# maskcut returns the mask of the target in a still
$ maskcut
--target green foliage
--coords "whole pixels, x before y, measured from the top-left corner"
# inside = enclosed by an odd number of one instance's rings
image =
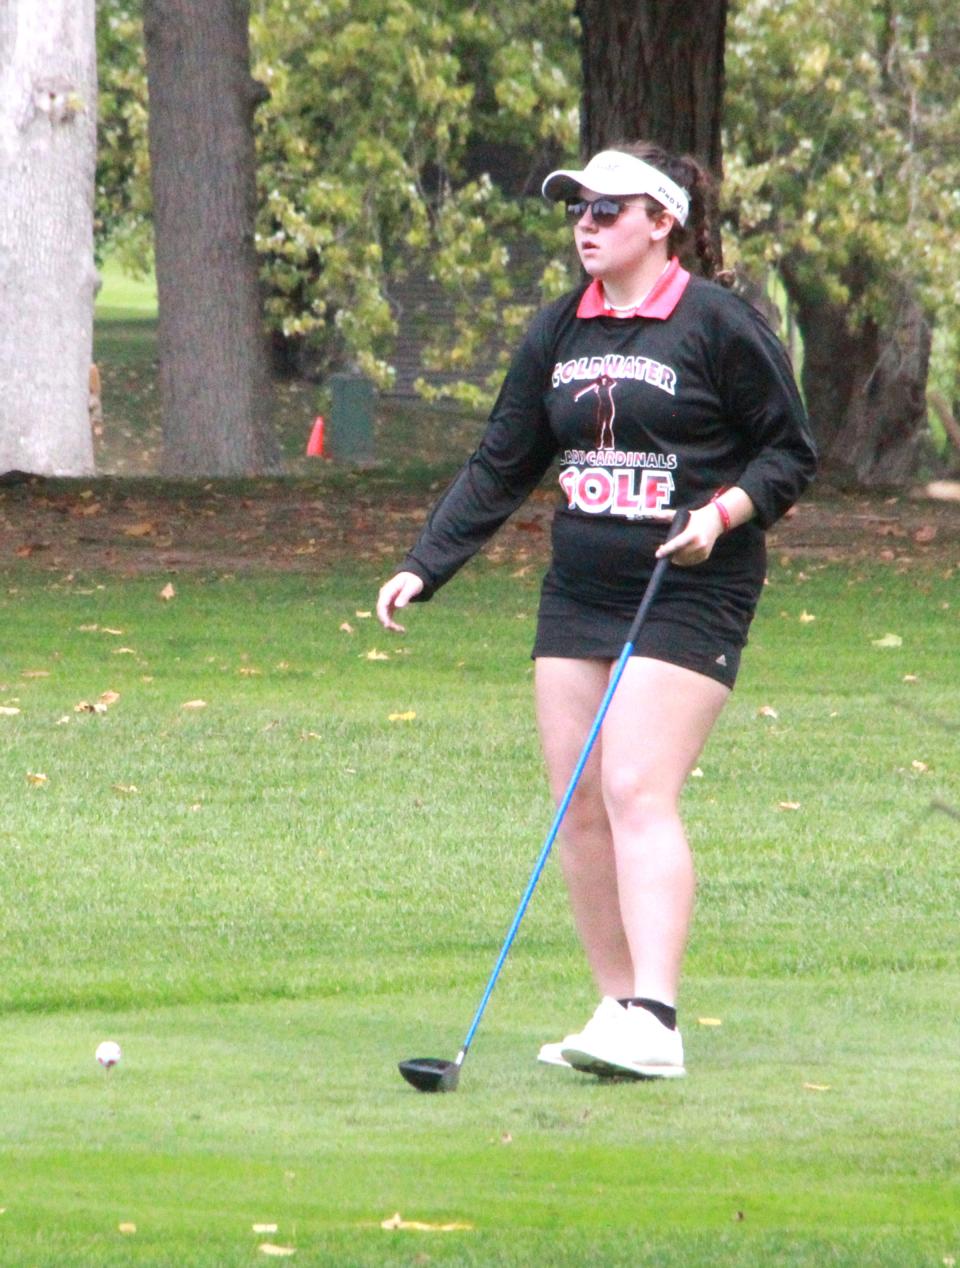
[[[476,7],[454,2],[312,0],[297,4],[262,3],[251,21],[256,76],[269,86],[271,99],[256,117],[263,212],[258,240],[269,288],[268,317],[275,329],[326,348],[328,361],[349,358],[383,387],[391,382],[390,347],[404,317],[391,301],[391,285],[415,267],[434,277],[461,300],[453,335],[431,351],[432,365],[465,370],[494,335],[506,347],[530,311],[504,314],[503,301],[518,283],[507,243],[526,237],[532,228],[549,257],[561,240],[543,229],[545,211],[506,195],[484,172],[472,177],[467,170],[471,143],[521,136],[532,155],[545,145],[570,147],[576,131],[574,68],[562,42],[570,6],[563,0],[544,5],[533,36],[513,6]],[[555,40],[548,55],[541,40],[544,30]]]
[[[96,32],[99,78],[98,141],[95,204],[95,233],[98,261],[107,250],[130,276],[142,277],[152,269],[153,247],[147,132],[147,88],[141,0],[110,0],[98,3]]]
[[[257,244],[262,257],[268,324],[287,339],[305,341],[318,370],[351,361],[383,387],[392,382],[391,349],[404,318],[394,298],[395,283],[415,268],[432,277],[453,297],[454,317],[428,354],[430,366],[455,371],[468,369],[480,354],[511,347],[534,304],[504,304],[519,289],[535,298],[554,295],[567,283],[564,230],[549,209],[505,191],[476,161],[477,147],[490,142],[508,146],[530,167],[543,152],[568,154],[576,146],[578,86],[577,51],[570,0],[521,7],[501,1],[479,8],[462,0],[302,0],[258,0],[250,12],[253,73],[271,92],[255,116],[260,204]],[[128,267],[149,267],[149,171],[141,4],[136,0],[106,0],[98,6],[101,106],[97,233],[99,249],[118,253]],[[476,405],[485,393],[465,388],[458,395]],[[527,244],[520,260],[511,243]]]
[[[951,0],[889,0],[866,7],[853,0],[796,0],[787,6],[764,0],[741,0],[731,19],[727,48],[728,81],[725,197],[734,223],[736,247],[744,264],[755,273],[787,265],[794,285],[814,300],[847,307],[851,326],[886,319],[896,290],[917,287],[930,316],[952,326],[960,309],[960,104],[960,44]]]
[[[572,0],[475,5],[463,0],[253,0],[251,26],[254,72],[272,94],[256,115],[261,201],[258,233],[270,326],[291,340],[304,340],[319,370],[352,361],[384,386],[391,382],[391,350],[409,315],[400,310],[396,285],[414,270],[434,277],[455,303],[451,321],[432,333],[426,367],[458,373],[506,355],[538,300],[551,298],[572,282],[567,234],[553,211],[490,169],[489,145],[512,157],[511,172],[532,171],[538,159],[574,153],[577,145],[579,74]],[[847,307],[852,324],[885,319],[896,290],[915,285],[938,328],[933,374],[948,397],[955,398],[956,371],[948,361],[960,323],[960,37],[951,0],[884,0],[865,9],[853,0],[739,0],[730,19],[727,50],[726,199],[730,229],[728,251],[755,274],[789,266],[792,283],[816,298]],[[132,264],[149,265],[149,188],[140,0],[105,0],[98,5],[101,93],[98,241]],[[490,387],[429,388],[425,395],[453,394],[472,406],[485,403]]]

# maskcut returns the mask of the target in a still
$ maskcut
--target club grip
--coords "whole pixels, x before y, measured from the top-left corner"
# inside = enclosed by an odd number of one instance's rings
[[[665,541],[669,541],[676,537],[686,528],[690,518],[690,512],[687,508],[682,508],[677,510],[671,523]]]
[[[663,576],[670,563],[669,557],[664,557],[657,560],[642,600],[629,630],[627,642],[632,646],[645,619],[649,608],[657,593]],[[665,541],[671,540],[682,532],[688,524],[690,516],[689,510],[683,508],[677,510],[671,523]]]

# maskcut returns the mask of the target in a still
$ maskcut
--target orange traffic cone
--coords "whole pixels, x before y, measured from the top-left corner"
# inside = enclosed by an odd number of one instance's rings
[[[314,421],[306,449],[306,455],[311,456],[324,457],[324,416],[318,415]]]

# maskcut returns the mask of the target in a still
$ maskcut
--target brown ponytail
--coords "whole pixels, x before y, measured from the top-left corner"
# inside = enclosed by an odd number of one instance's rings
[[[714,214],[716,203],[715,185],[708,171],[690,156],[674,156],[657,144],[645,141],[614,143],[611,148],[641,159],[665,174],[688,193],[690,202],[687,224],[682,226],[675,222],[667,242],[669,256],[677,256],[695,271],[728,287],[733,284],[733,274],[722,271],[719,244],[719,232],[714,229]],[[653,214],[667,210],[655,199],[645,194],[649,211]]]

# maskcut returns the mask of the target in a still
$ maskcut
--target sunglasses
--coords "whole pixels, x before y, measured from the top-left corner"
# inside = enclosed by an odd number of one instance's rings
[[[599,227],[608,227],[613,225],[624,210],[633,205],[632,203],[607,197],[602,197],[592,201],[584,200],[570,201],[566,202],[566,216],[571,222],[576,223],[589,211],[592,219]]]

